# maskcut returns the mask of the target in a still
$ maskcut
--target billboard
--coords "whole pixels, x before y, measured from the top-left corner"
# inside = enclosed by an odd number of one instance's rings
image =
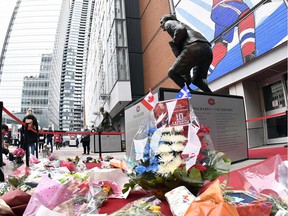
[[[177,17],[181,21],[185,23],[201,33],[211,42],[213,50],[213,59],[209,71],[208,82],[215,80],[246,63],[269,51],[287,41],[287,3],[283,0],[212,0],[171,0]]]

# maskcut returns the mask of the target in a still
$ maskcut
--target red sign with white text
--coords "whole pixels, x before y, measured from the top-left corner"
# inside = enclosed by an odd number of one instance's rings
[[[156,127],[159,128],[164,126],[165,127],[173,126],[186,125],[190,123],[190,116],[189,103],[187,98],[182,98],[184,99],[179,99],[163,101],[157,103],[153,110],[153,112],[156,122]]]

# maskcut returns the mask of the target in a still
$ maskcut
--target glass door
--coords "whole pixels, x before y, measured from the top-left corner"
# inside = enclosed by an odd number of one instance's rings
[[[266,83],[266,85],[262,87],[264,106],[264,115],[267,117],[264,123],[265,126],[264,131],[266,145],[267,144],[287,143],[287,74],[280,76],[277,80]]]

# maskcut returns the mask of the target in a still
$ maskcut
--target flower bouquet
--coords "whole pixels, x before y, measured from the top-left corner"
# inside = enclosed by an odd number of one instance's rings
[[[136,184],[140,185],[143,189],[153,194],[160,199],[165,199],[165,193],[179,186],[185,186],[192,194],[197,195],[203,184],[214,180],[221,175],[227,174],[230,170],[231,160],[226,157],[224,153],[215,151],[210,136],[210,132],[209,128],[199,124],[196,116],[190,111],[188,99],[179,99],[177,100],[165,101],[158,103],[149,117],[147,122],[141,125],[133,140],[133,144],[132,154],[129,158],[128,164],[132,165],[132,171],[128,174],[131,180],[124,187],[124,191],[134,187]]]
[[[14,156],[15,163],[19,164],[24,163],[23,158],[25,156],[25,152],[24,149],[20,148],[16,148],[18,149],[14,150],[13,154]]]

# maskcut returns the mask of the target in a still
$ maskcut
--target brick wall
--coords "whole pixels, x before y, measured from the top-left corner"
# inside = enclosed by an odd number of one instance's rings
[[[167,72],[169,68],[174,62],[175,58],[172,52],[168,43],[171,39],[169,35],[160,28],[160,19],[162,15],[170,13],[169,0],[141,0],[140,3],[141,28],[142,38],[143,60],[144,72],[144,89],[146,93],[150,89],[148,88],[153,88],[160,82],[167,77]],[[180,88],[169,78],[158,87],[173,88]]]

